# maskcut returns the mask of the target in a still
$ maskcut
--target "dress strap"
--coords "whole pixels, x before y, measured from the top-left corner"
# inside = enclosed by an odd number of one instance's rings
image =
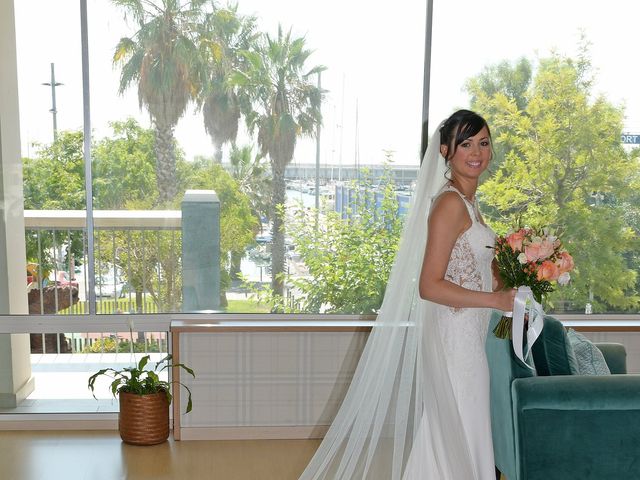
[[[477,197],[473,202],[469,201],[467,197],[455,187],[452,185],[448,184],[443,187],[438,196],[445,192],[450,191],[457,193],[462,199],[464,203],[467,208],[469,215],[473,223],[480,222],[479,211],[477,201]]]

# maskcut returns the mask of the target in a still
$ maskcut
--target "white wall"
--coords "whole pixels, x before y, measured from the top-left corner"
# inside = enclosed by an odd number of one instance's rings
[[[16,52],[13,0],[2,0],[0,4],[0,314],[27,314],[28,310],[26,288],[25,254],[23,209],[22,168],[20,146]],[[33,390],[33,380],[31,376],[29,336],[25,334],[19,335],[0,335],[0,406],[15,406]]]

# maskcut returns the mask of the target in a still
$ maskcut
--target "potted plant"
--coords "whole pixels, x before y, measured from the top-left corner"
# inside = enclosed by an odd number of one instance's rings
[[[160,372],[173,367],[181,368],[195,378],[194,371],[183,364],[171,364],[172,355],[168,355],[155,364],[152,369],[146,369],[150,359],[150,355],[144,355],[136,365],[118,370],[108,368],[100,370],[89,378],[88,387],[92,392],[95,398],[94,388],[96,379],[103,375],[113,378],[110,389],[114,397],[118,397],[120,406],[119,419],[119,429],[122,440],[126,443],[138,445],[153,445],[166,441],[169,435],[169,406],[172,400],[171,387],[173,383],[177,383],[185,388],[188,393],[188,399],[186,413],[192,411],[192,400],[190,388],[180,382],[170,382],[163,380],[159,377]]]

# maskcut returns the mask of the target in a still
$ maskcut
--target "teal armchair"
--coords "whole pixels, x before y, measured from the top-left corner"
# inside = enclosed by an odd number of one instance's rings
[[[598,344],[613,375],[570,375],[570,362],[576,360],[561,353],[568,341],[565,329],[559,321],[551,317],[546,317],[543,333],[536,343],[532,353],[537,373],[522,365],[513,353],[510,341],[497,338],[491,333],[500,317],[495,313],[491,321],[486,346],[491,379],[491,412],[495,462],[497,467],[508,480],[603,480],[640,479],[640,375],[626,375],[626,352],[621,344]]]

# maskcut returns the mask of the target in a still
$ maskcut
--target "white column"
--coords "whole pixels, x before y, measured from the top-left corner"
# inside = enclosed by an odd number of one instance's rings
[[[0,314],[28,314],[26,286],[26,277],[24,230],[24,204],[22,180],[22,166],[20,148],[17,73],[14,9],[12,0],[0,0],[0,7]],[[14,407],[34,390],[34,382],[31,374],[29,334],[8,335],[4,333],[0,338],[0,407]]]

